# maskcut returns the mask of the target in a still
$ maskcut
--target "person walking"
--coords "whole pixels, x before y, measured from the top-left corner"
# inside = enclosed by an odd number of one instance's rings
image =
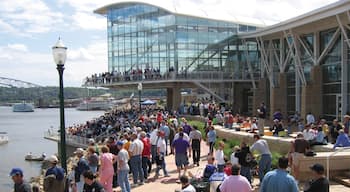
[[[113,192],[113,181],[114,169],[113,165],[117,159],[116,158],[112,153],[110,153],[109,149],[107,146],[103,146],[101,149],[102,154],[100,156],[100,161],[99,178],[101,183],[106,191],[107,192]]]
[[[199,131],[197,126],[193,126],[193,128],[189,135],[190,139],[191,146],[192,150],[193,164],[197,164],[195,165],[199,166],[200,156],[200,152],[202,136],[201,132]]]
[[[43,187],[45,192],[60,192],[64,191],[65,185],[65,172],[63,168],[57,167],[58,159],[54,154],[46,159],[49,163],[49,167],[46,172],[45,174]]]
[[[233,174],[227,177],[226,177],[222,183],[219,188],[221,192],[251,192],[252,190],[252,188],[249,181],[248,181],[246,177],[240,175],[240,166],[237,164],[236,164],[231,167],[231,173]]]
[[[213,155],[214,147],[216,139],[216,132],[213,126],[210,126],[209,130],[207,134],[207,143],[209,146],[209,153],[212,157]]]
[[[278,169],[276,169],[267,173],[263,179],[261,184],[260,187],[260,192],[299,192],[297,184],[293,176],[289,175],[287,171],[286,170],[288,166],[288,158],[284,157],[280,157],[278,161]]]
[[[172,144],[172,148],[174,149],[175,157],[175,162],[177,167],[178,177],[179,179],[181,175],[181,168],[183,165],[184,169],[184,174],[182,175],[185,175],[188,168],[188,164],[189,164],[188,160],[187,151],[188,149],[189,157],[191,157],[191,149],[189,144],[188,141],[184,140],[183,137],[184,133],[180,133],[179,136],[179,138],[175,140],[174,141]]]
[[[309,186],[304,192],[329,192],[329,182],[327,178],[325,177],[324,172],[325,171],[323,165],[317,163],[310,167],[310,168],[312,171],[314,179],[310,181]]]
[[[270,171],[271,167],[272,158],[267,141],[262,139],[261,139],[259,135],[255,134],[253,137],[255,142],[254,143],[251,147],[250,150],[251,152],[258,151],[261,155],[261,157],[258,165],[259,167],[258,171],[260,182],[261,182],[266,172]]]
[[[223,141],[220,141],[218,144],[218,148],[215,153],[215,158],[217,163],[215,164],[217,164],[218,172],[223,172],[225,165],[225,160],[224,149],[225,145]]]
[[[117,148],[119,149],[118,156],[118,161],[117,165],[118,165],[117,169],[118,177],[118,183],[121,189],[121,192],[130,192],[130,186],[128,178],[128,175],[130,168],[128,164],[129,158],[128,152],[123,148],[124,143],[122,141],[118,141],[116,144]]]
[[[96,174],[98,165],[99,163],[99,158],[96,152],[95,151],[95,147],[92,147],[90,146],[87,151],[88,152],[87,156],[88,164],[90,168],[90,170],[94,173],[92,174]]]
[[[77,191],[79,192],[83,190],[84,181],[83,174],[86,171],[90,169],[88,165],[88,161],[84,158],[84,153],[85,151],[81,148],[77,148],[75,152],[73,153],[78,157],[78,161],[77,164],[73,166],[74,168],[74,184]]]
[[[14,192],[32,192],[32,189],[29,183],[24,180],[24,177],[23,172],[21,168],[13,168],[9,174],[12,179],[14,183],[14,188],[13,186]]]
[[[251,173],[250,160],[251,162],[253,157],[252,155],[249,147],[245,142],[241,142],[240,149],[235,152],[235,157],[238,158],[238,162],[241,167],[240,170],[240,175],[246,177],[250,184],[251,182]]]
[[[147,136],[146,138],[146,134],[143,130],[140,134],[141,140],[143,144],[144,147],[142,153],[142,166],[144,177],[146,180],[148,177],[148,171],[149,167],[148,166],[150,163],[151,149],[151,145],[150,140]]]
[[[138,139],[137,134],[135,131],[133,134],[132,132],[131,138],[132,142],[129,148],[130,156],[131,154],[130,160],[131,170],[133,177],[133,185],[139,185],[137,184],[143,185],[144,183],[144,176],[142,166],[142,154],[144,147],[144,146],[141,140]],[[139,179],[140,183],[138,181]]]
[[[167,146],[169,145],[169,141],[170,129],[167,124],[165,120],[162,120],[159,130],[164,132],[165,134],[165,139],[164,137],[166,144],[166,155],[168,155],[168,148]]]
[[[264,135],[264,128],[266,116],[267,115],[266,112],[266,107],[263,101],[260,105],[259,109],[257,109],[258,115],[258,123],[259,135],[262,136]]]
[[[157,163],[156,173],[154,177],[156,180],[159,176],[159,173],[160,169],[163,169],[164,177],[169,177],[168,173],[166,169],[166,163],[164,158],[166,149],[166,144],[164,139],[165,135],[166,134],[162,131],[159,131],[158,134],[158,138],[159,138],[157,142],[157,148],[156,165]]]

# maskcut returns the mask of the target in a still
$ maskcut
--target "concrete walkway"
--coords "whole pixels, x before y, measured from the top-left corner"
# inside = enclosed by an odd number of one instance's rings
[[[166,161],[167,170],[170,176],[171,177],[163,177],[163,173],[160,169],[160,176],[157,180],[153,178],[154,174],[154,168],[147,182],[143,185],[137,186],[131,189],[132,192],[173,192],[177,189],[181,189],[181,185],[176,182],[178,174],[177,174],[174,155],[170,155],[165,157]],[[201,148],[201,159],[199,167],[193,166],[192,157],[190,160],[190,167],[188,171],[194,174],[202,171],[207,163],[206,157],[209,150],[207,145],[202,141]],[[341,192],[349,192],[350,188],[340,184],[331,181],[330,191]],[[258,178],[255,178],[253,184],[254,188],[254,192],[260,191],[257,185],[259,183]],[[114,189],[114,191],[119,192],[121,191],[119,187]],[[129,178],[130,184],[132,179],[131,174]],[[302,191],[302,184],[300,184],[300,191]]]

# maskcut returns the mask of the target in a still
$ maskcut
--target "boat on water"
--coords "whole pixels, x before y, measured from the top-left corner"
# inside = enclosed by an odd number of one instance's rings
[[[9,138],[8,137],[7,132],[0,132],[0,145],[3,144],[5,144],[9,142]]]
[[[18,103],[13,105],[13,112],[34,112],[34,105],[30,103],[22,102],[24,103]]]
[[[91,100],[86,100],[79,104],[79,107],[78,105],[77,110],[85,111],[98,110],[105,110],[103,111],[109,110],[113,108],[113,103],[109,101],[105,101]]]
[[[44,161],[44,160],[46,156],[47,155],[43,154],[40,156],[36,156],[31,153],[30,153],[26,155],[25,158],[26,161]]]

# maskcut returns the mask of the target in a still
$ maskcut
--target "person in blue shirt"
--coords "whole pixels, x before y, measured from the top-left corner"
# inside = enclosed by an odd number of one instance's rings
[[[299,192],[297,184],[293,176],[289,175],[286,169],[288,166],[288,158],[284,157],[280,157],[278,161],[278,169],[276,169],[267,173],[264,177],[260,187],[260,192]]]
[[[56,192],[64,191],[65,183],[65,178],[64,180],[65,174],[65,172],[63,168],[57,167],[58,159],[54,154],[46,159],[50,164],[50,166],[47,170],[45,174],[44,183],[43,188],[44,186],[44,191]]]
[[[216,131],[215,131],[213,126],[212,125],[209,129],[208,133],[207,134],[207,142],[209,146],[209,150],[210,148],[209,152],[212,157],[213,155],[213,151],[216,139]]]
[[[346,147],[350,146],[350,140],[349,138],[345,133],[343,129],[341,129],[340,131],[339,129],[339,134],[336,140],[336,142],[333,147],[334,150],[337,147]]]

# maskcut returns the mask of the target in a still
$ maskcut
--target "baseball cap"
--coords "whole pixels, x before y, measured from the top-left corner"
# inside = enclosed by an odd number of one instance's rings
[[[58,158],[54,155],[51,156],[45,159],[51,163],[57,163],[58,162]]]
[[[73,153],[76,154],[84,154],[84,149],[80,148],[77,148],[75,152]]]
[[[88,143],[91,144],[95,143],[95,140],[93,138],[89,138],[91,139],[88,139]]]
[[[117,141],[116,145],[123,146],[125,144],[123,142],[119,140],[120,141]]]
[[[324,172],[324,168],[323,165],[317,163],[313,165],[309,168],[312,170],[318,173],[323,173]]]
[[[19,175],[23,176],[23,172],[21,168],[13,168],[10,173],[9,175],[12,177],[12,176]]]

